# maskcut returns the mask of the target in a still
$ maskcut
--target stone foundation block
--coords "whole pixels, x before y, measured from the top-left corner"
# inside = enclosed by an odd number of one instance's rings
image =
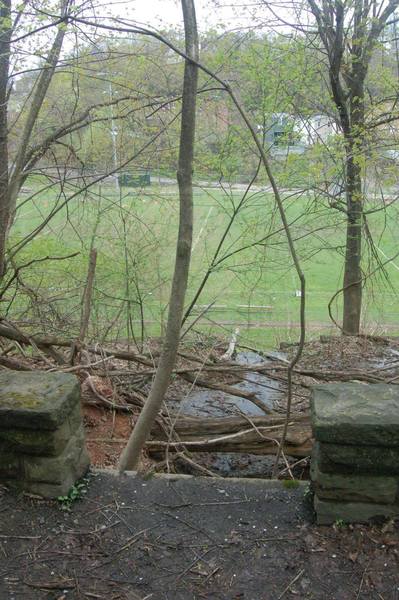
[[[352,473],[376,475],[399,475],[399,447],[390,448],[388,447],[343,445],[315,442],[313,451],[315,456],[317,455],[318,464],[321,470],[326,473],[340,473],[345,474]]]
[[[5,429],[0,426],[0,447],[2,446],[13,452],[30,454],[44,456],[56,456],[62,452],[70,439],[74,435],[81,425],[82,421],[80,402],[72,411],[61,426],[54,430],[41,430],[10,428]]]
[[[80,401],[80,386],[76,377],[66,373],[56,373],[30,372],[18,373],[5,371],[0,373],[0,421],[2,429],[56,430],[62,425]]]
[[[75,482],[87,472],[89,465],[89,458],[85,447],[83,426],[80,405],[80,386],[76,377],[70,374],[35,372],[24,373],[2,372],[0,376],[0,482],[15,489],[52,498],[62,495],[66,495]]]
[[[345,383],[341,384],[327,384],[314,386],[311,401],[311,413],[314,436],[317,441],[334,444],[393,447],[399,447],[399,386],[383,384],[364,385],[359,383]]]
[[[44,498],[52,499],[56,499],[62,496],[66,496],[76,481],[76,479],[70,474],[68,478],[61,483],[57,484],[44,483],[40,482],[29,482],[29,493],[40,496]]]
[[[0,481],[8,479],[17,479],[23,477],[23,467],[19,456],[9,452],[5,451],[3,452],[0,447]]]
[[[45,497],[51,499],[66,495],[77,480],[84,476],[88,471],[90,464],[90,460],[85,447],[74,457],[74,462],[62,467],[59,473],[50,470],[56,467],[55,459],[51,458],[44,458],[44,464],[40,464],[38,457],[34,459],[38,461],[33,466],[31,463],[27,469],[26,465],[27,458],[25,460],[25,468],[21,468],[18,476],[1,477],[1,482],[11,489],[18,491],[22,491]],[[51,474],[55,474],[54,480],[51,480]],[[52,461],[50,465],[46,461]]]
[[[344,475],[336,473],[324,473],[320,470],[319,465],[317,460],[313,460],[311,464],[311,475],[313,487],[319,499],[353,502],[358,502],[382,504],[393,504],[397,500],[398,486],[399,480],[393,477],[382,476],[354,475]]]
[[[399,517],[399,504],[392,505],[382,504],[373,504],[362,502],[342,502],[322,500],[316,495],[314,501],[314,505],[316,513],[316,522],[320,525],[331,525],[337,522],[352,523],[367,523],[373,521],[387,520],[388,518]]]
[[[84,445],[84,436],[83,427],[81,426],[77,433],[71,437],[66,447],[58,456],[52,457],[23,455],[21,459],[23,465],[24,479],[30,482],[38,482],[59,484],[71,474],[78,478],[82,475],[81,470],[80,462],[83,451],[86,453]],[[88,465],[86,463],[86,471]]]

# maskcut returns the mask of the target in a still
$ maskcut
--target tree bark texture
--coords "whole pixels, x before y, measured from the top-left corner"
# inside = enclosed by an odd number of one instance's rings
[[[343,284],[343,333],[347,335],[357,335],[360,331],[360,325],[362,302],[362,289],[363,285],[361,264],[362,252],[362,240],[363,208],[364,204],[362,184],[362,165],[364,158],[364,115],[363,82],[359,87],[360,96],[355,96],[356,102],[351,104],[350,110],[351,120],[351,131],[347,143],[346,156],[347,222],[344,275]]]
[[[97,258],[97,249],[91,248],[86,283],[82,301],[81,322],[80,327],[79,342],[84,342],[88,330],[90,318],[92,295],[93,290],[96,266]]]
[[[8,164],[8,127],[7,110],[10,49],[10,43],[12,27],[11,18],[11,0],[3,0],[0,5],[0,277],[3,276],[5,268],[5,250],[9,217],[9,187]]]
[[[65,18],[65,22],[60,24],[55,38],[47,56],[44,64],[37,78],[26,121],[22,133],[21,139],[19,143],[18,150],[13,166],[9,184],[9,202],[10,206],[8,228],[10,228],[15,216],[15,209],[19,191],[29,173],[24,170],[26,164],[25,159],[29,146],[30,141],[41,109],[58,64],[65,36],[68,19],[68,11],[74,0],[61,0],[60,7],[61,18]]]
[[[194,0],[182,0],[184,22],[186,55],[183,86],[180,142],[178,171],[177,175],[179,190],[180,210],[179,225],[174,272],[164,344],[154,381],[149,395],[126,447],[122,454],[119,465],[119,471],[131,470],[137,467],[141,451],[149,435],[155,419],[161,408],[170,380],[175,363],[178,349],[191,254],[193,219],[193,203],[192,180],[195,130],[195,120],[198,68],[190,59],[197,62],[199,58]]]

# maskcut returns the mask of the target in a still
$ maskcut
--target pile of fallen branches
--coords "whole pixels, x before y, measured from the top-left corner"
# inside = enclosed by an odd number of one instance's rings
[[[202,357],[198,354],[181,351],[174,373],[176,379],[191,385],[209,389],[244,398],[254,404],[264,412],[264,416],[251,417],[247,415],[219,418],[200,418],[170,414],[166,408],[161,413],[153,430],[153,437],[146,445],[151,454],[193,452],[242,452],[258,454],[275,454],[281,439],[285,420],[281,413],[284,409],[284,394],[288,361],[282,356],[274,353],[266,354],[261,362],[249,365],[237,364],[228,357],[223,360],[218,356],[209,352]],[[157,350],[141,353],[119,348],[108,348],[95,344],[86,344],[78,340],[69,340],[27,334],[15,325],[3,320],[0,324],[0,366],[4,368],[25,371],[40,369],[73,372],[80,376],[85,386],[91,393],[89,399],[84,395],[85,401],[111,410],[135,414],[143,406],[149,386],[156,370],[159,354]],[[377,368],[329,368],[328,364],[311,368],[308,362],[304,366],[297,364],[293,371],[294,396],[297,400],[290,423],[283,454],[300,458],[309,455],[312,443],[311,431],[307,409],[310,387],[317,382],[350,381],[360,381],[370,383],[385,382],[395,384],[399,383],[399,359]],[[277,383],[282,391],[281,412],[276,407],[272,412],[256,394],[237,387],[236,383],[244,381],[249,372],[261,373]],[[28,357],[25,349],[29,346],[31,350]]]
[[[82,371],[112,378],[129,378],[129,386],[150,381],[155,374],[159,352],[155,351],[146,355],[131,351],[105,348],[98,345],[87,345],[75,340],[67,340],[26,334],[13,324],[2,322],[0,324],[0,338],[11,340],[17,343],[19,350],[26,346],[30,346],[42,357],[48,368],[54,370],[54,361],[57,366],[57,370],[76,372]],[[197,356],[182,352],[178,354],[190,366],[178,367],[172,372],[178,377],[193,385],[219,391],[246,399],[258,407],[267,415],[271,412],[269,407],[254,393],[235,387],[232,382],[236,383],[245,380],[245,374],[250,371],[273,374],[274,368],[265,362],[251,366],[236,364],[232,362],[216,363],[205,359],[201,360]],[[13,347],[8,345],[0,356],[0,365],[10,369],[28,371],[37,368],[24,361],[8,356]],[[135,369],[115,368],[115,364],[122,362],[135,363]],[[277,372],[274,379],[284,381]],[[93,356],[101,356],[99,360],[93,360]],[[282,360],[282,371],[287,370]],[[220,377],[228,380],[220,382]]]

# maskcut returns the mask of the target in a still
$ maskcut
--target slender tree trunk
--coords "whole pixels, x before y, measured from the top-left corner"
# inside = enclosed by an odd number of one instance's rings
[[[9,183],[9,215],[8,228],[11,228],[15,215],[15,210],[18,194],[28,174],[24,173],[25,159],[31,138],[41,109],[58,64],[67,28],[67,19],[68,11],[74,0],[60,0],[60,9],[61,17],[66,20],[58,26],[58,30],[52,45],[49,51],[44,64],[36,81],[33,96],[30,103],[30,107],[21,136],[16,157],[13,165]]]
[[[3,0],[0,5],[0,278],[3,276],[5,268],[5,253],[8,223],[10,210],[9,201],[8,148],[8,121],[7,117],[8,91],[9,63],[11,31],[12,26],[11,21],[11,0]]]
[[[139,461],[141,451],[149,435],[156,417],[160,409],[170,382],[171,374],[175,364],[179,341],[190,262],[192,241],[193,213],[192,175],[195,129],[195,117],[198,69],[197,65],[186,59],[184,75],[179,160],[177,177],[179,186],[180,208],[180,218],[174,272],[164,344],[159,364],[149,396],[120,459],[119,468],[121,472],[136,468]],[[182,0],[185,34],[186,55],[198,62],[198,40],[194,0]]]
[[[93,290],[97,257],[97,251],[95,248],[91,248],[86,283],[82,300],[81,321],[80,325],[79,342],[84,342],[88,330],[90,318],[92,295]]]
[[[350,128],[349,133],[346,137],[346,178],[347,200],[347,224],[345,262],[343,286],[343,334],[348,335],[358,335],[360,331],[360,325],[362,302],[362,272],[361,268],[362,250],[362,229],[363,201],[364,149],[365,115],[364,102],[364,83],[366,75],[366,70],[360,63],[360,56],[354,47],[355,57],[352,74],[350,102],[349,108],[350,114]]]
[[[347,224],[346,239],[345,262],[343,286],[343,333],[346,335],[355,335],[359,334],[362,302],[362,283],[361,260],[362,230],[362,213],[363,209],[362,194],[362,182],[359,165],[354,164],[356,160],[351,155],[347,159]]]

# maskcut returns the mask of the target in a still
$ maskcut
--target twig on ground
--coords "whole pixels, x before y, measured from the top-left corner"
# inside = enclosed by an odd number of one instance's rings
[[[304,569],[303,569],[298,572],[298,573],[290,582],[280,595],[279,595],[277,600],[281,600],[288,591],[290,591],[291,587],[301,578],[305,571]]]

